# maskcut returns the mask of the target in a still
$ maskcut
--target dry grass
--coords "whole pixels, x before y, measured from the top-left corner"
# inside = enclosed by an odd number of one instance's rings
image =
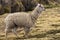
[[[15,38],[17,37],[13,34],[9,34],[8,39],[11,40],[18,40],[16,39],[21,40],[19,39],[24,40],[60,40],[60,7],[55,7],[57,8],[46,9],[46,11],[42,12],[42,13],[38,18],[35,24],[37,26],[34,28],[35,27],[31,28],[33,30],[31,31],[30,32],[31,35],[27,38],[29,39],[22,38],[24,34],[24,31],[18,32],[20,38]],[[4,18],[9,14],[3,14],[5,15],[0,15],[0,38],[1,40],[5,40],[5,34],[3,30],[5,28],[4,24],[5,26],[4,22]]]

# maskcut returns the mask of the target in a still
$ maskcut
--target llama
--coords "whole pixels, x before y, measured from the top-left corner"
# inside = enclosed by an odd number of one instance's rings
[[[13,30],[13,32],[18,38],[17,32],[16,31],[18,27],[22,28],[20,27],[24,28],[25,33],[24,36],[27,37],[28,37],[28,33],[29,33],[31,27],[34,25],[35,21],[41,12],[45,10],[44,6],[40,4],[38,4],[34,10],[33,9],[32,13],[19,12],[10,14],[5,18],[5,25],[6,23],[5,34],[6,40],[7,40],[7,35],[9,31]]]

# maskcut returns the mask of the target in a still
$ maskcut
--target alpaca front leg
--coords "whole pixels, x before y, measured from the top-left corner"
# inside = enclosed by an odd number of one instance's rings
[[[30,29],[30,27],[25,27],[24,31],[25,31],[24,37],[27,38],[28,38]]]
[[[20,37],[18,36],[16,31],[17,29],[18,28],[14,28],[13,30],[12,28],[12,32],[17,36],[18,39]]]

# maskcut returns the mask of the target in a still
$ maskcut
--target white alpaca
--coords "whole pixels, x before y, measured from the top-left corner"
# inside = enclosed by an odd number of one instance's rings
[[[14,34],[17,36],[16,29],[19,27],[23,27],[25,32],[25,37],[27,37],[31,27],[34,25],[35,21],[39,15],[43,10],[45,10],[43,5],[39,4],[38,4],[34,10],[33,9],[32,13],[29,13],[21,12],[9,14],[5,19],[6,29],[5,27],[5,31],[6,35],[5,33],[6,39],[7,40],[7,35],[9,31],[13,30]]]

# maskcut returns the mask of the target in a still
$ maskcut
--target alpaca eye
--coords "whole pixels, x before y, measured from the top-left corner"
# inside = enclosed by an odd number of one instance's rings
[[[42,5],[38,6],[41,7],[41,6]]]

